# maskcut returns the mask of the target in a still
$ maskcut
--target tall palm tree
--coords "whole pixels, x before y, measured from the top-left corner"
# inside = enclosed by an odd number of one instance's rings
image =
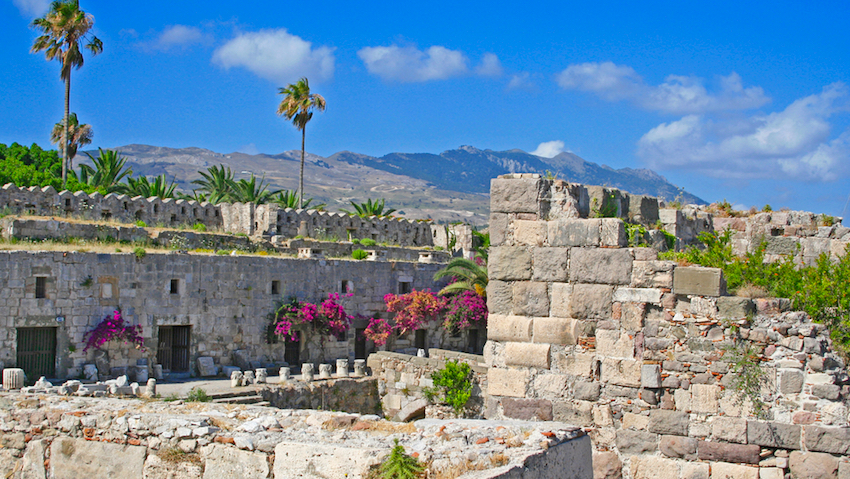
[[[66,131],[64,119],[55,125],[51,134],[51,142],[57,144],[57,146],[61,145],[67,131],[68,162],[71,163],[76,155],[79,146],[91,144],[93,136],[93,131],[90,125],[86,124],[79,125],[76,113],[71,113],[68,119],[68,128]]]
[[[200,186],[199,191],[206,194],[206,198],[210,203],[215,204],[230,200],[235,185],[233,173],[230,168],[221,164],[217,166],[208,167],[206,172],[198,171],[202,178],[191,182],[194,184]]]
[[[165,175],[155,176],[152,182],[148,177],[142,176],[136,178],[128,177],[126,184],[117,185],[116,192],[129,195],[130,197],[141,196],[146,198],[155,197],[162,199],[174,198],[176,186],[173,179],[169,184]]]
[[[85,154],[93,161],[94,168],[84,164],[80,166],[80,181],[96,188],[101,188],[108,193],[120,190],[120,183],[123,178],[132,175],[132,169],[126,165],[127,158],[122,156],[116,151],[99,149],[99,155],[95,157],[88,153]]]
[[[33,20],[31,26],[43,33],[35,39],[31,49],[32,53],[44,52],[47,60],[57,60],[61,63],[60,78],[65,82],[64,127],[64,136],[62,142],[62,186],[66,183],[68,169],[72,167],[70,160],[70,95],[71,71],[82,67],[84,63],[82,48],[88,49],[93,56],[103,51],[103,44],[97,37],[89,34],[94,22],[93,16],[80,10],[78,0],[57,0],[52,2],[50,9],[43,17]]]
[[[269,191],[264,176],[258,184],[254,175],[252,172],[250,180],[241,179],[234,183],[234,187],[231,195],[234,202],[247,203],[251,202],[258,205],[268,203],[273,196],[277,194],[280,190]]]
[[[324,111],[326,107],[326,100],[320,95],[311,93],[308,81],[305,77],[285,88],[279,88],[279,94],[285,95],[278,108],[277,114],[291,121],[296,128],[302,132],[302,147],[299,186],[299,207],[303,208],[305,149],[306,126],[313,116],[312,109]]]

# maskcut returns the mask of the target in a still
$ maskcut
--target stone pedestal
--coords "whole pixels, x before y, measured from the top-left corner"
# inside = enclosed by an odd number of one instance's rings
[[[313,381],[314,377],[313,364],[311,363],[303,363],[302,366],[302,381]]]
[[[329,364],[320,364],[319,367],[319,379],[331,379],[332,377],[331,370],[332,372],[331,365]]]
[[[336,359],[336,376],[339,378],[345,378],[349,377],[348,363],[348,359]]]
[[[135,376],[136,378],[136,382],[142,383],[146,383],[149,378],[149,373],[147,365],[136,365],[136,372]]]
[[[354,361],[354,371],[353,376],[357,377],[361,377],[366,376],[366,360],[362,359],[358,359]]]
[[[163,370],[162,365],[158,364],[154,364],[153,367],[153,374],[154,378],[158,380],[162,380],[163,378]]]
[[[268,374],[266,368],[256,368],[255,373],[256,383],[260,384],[268,382],[267,381]]]
[[[94,364],[85,364],[83,367],[83,374],[88,381],[92,381],[96,382],[99,378],[97,366]]]
[[[155,397],[157,393],[156,392],[156,380],[155,378],[151,378],[147,380],[146,388],[145,392],[148,397]]]
[[[241,371],[232,371],[230,376],[231,382],[231,387],[234,388],[242,386],[243,374]]]
[[[289,380],[291,375],[291,369],[288,367],[281,367],[279,371],[279,383],[283,383]]]
[[[256,383],[256,379],[254,375],[254,372],[249,370],[250,371],[247,371],[243,372],[243,385],[248,386]]]

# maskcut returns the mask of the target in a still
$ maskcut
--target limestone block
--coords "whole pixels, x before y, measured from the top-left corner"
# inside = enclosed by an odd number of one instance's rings
[[[633,479],[680,479],[678,462],[658,456],[636,456],[631,459],[630,470]]]
[[[720,393],[720,387],[716,385],[698,384],[693,384],[690,386],[691,396],[691,412],[713,414],[718,411],[718,397]]]
[[[513,235],[515,245],[532,246],[542,246],[547,239],[548,232],[547,223],[544,221],[514,220],[512,227]]]
[[[644,261],[636,261],[633,262],[631,286],[637,288],[672,288],[673,284],[673,271],[677,264],[670,261],[660,261],[656,260]]]
[[[537,213],[539,208],[538,201],[547,190],[547,186],[542,178],[496,178],[491,180],[490,192],[491,196],[491,203],[490,208],[491,212],[504,213]]]
[[[513,301],[512,309],[515,314],[522,316],[549,316],[549,302],[548,285],[544,282],[530,282],[524,281],[514,283],[512,295]]]
[[[576,376],[588,378],[592,376],[592,373],[595,368],[596,361],[594,355],[591,353],[574,352],[558,359],[558,363],[559,368],[568,373]]]
[[[789,458],[789,466],[792,478],[822,479],[834,479],[838,477],[839,459],[829,454],[813,452],[809,452],[791,451]]]
[[[614,284],[627,285],[631,282],[632,258],[630,252],[626,249],[590,248],[573,248],[570,253],[570,279],[575,282],[599,284]]]
[[[661,388],[661,366],[657,364],[644,364],[641,368],[641,387],[646,388]]]
[[[488,232],[489,231],[491,246],[502,246],[505,242],[505,235],[507,231],[509,219],[508,214],[502,213],[491,213],[490,216]]]
[[[533,342],[538,343],[547,343],[565,345],[575,345],[577,337],[577,320],[571,318],[551,317],[541,317],[533,319]]]
[[[748,421],[747,430],[747,442],[750,444],[787,449],[801,449],[801,426],[774,422]],[[818,450],[813,448],[808,449]]]
[[[611,318],[612,310],[612,306],[613,286],[589,284],[575,284],[572,289],[569,301],[569,314],[563,316],[581,319],[605,320]]]
[[[644,303],[661,304],[662,291],[660,289],[648,288],[637,288],[619,287],[614,290],[613,297],[613,301],[618,302],[629,302]]]
[[[198,372],[201,377],[218,376],[218,369],[214,362],[214,359],[211,357],[198,357],[197,361],[198,365]]]
[[[529,280],[532,276],[532,257],[527,248],[514,246],[502,246],[498,247],[490,247],[488,269],[490,279],[511,281],[522,280]]]
[[[548,222],[548,240],[550,246],[563,247],[565,246],[570,247],[576,246],[580,247],[599,246],[601,238],[601,219],[564,219],[562,220],[552,221]]]
[[[137,478],[142,479],[146,448],[141,446],[129,446],[62,437],[54,440],[50,447],[50,477],[58,479],[68,479],[106,477]]]
[[[596,479],[621,479],[622,475],[622,463],[616,453],[609,451],[599,452],[601,451],[594,451],[592,456],[593,470],[593,477]]]
[[[745,444],[747,440],[747,421],[744,419],[725,416],[723,417],[717,417],[711,424],[711,437],[715,440]]]
[[[620,307],[620,324],[623,329],[636,332],[642,329],[644,325],[644,321],[646,317],[646,303],[622,303]]]
[[[487,306],[490,314],[510,314],[512,307],[512,294],[513,288],[512,283],[495,280],[489,280],[487,287]]]
[[[503,414],[507,417],[522,420],[528,420],[551,421],[553,418],[553,405],[551,401],[544,399],[522,399],[504,398],[501,402],[503,410]]]
[[[601,246],[610,247],[618,247],[623,248],[628,246],[628,239],[623,221],[617,218],[601,218],[600,242]]]
[[[28,479],[46,479],[46,475],[44,463],[45,458],[44,455],[45,451],[44,442],[40,440],[32,440],[27,443],[23,458],[21,465],[21,477]],[[8,461],[9,464],[14,464],[14,461]]]
[[[601,381],[616,385],[636,388],[640,386],[641,369],[641,362],[634,360],[610,358],[602,358],[601,371]]]
[[[732,296],[724,296],[717,298],[718,319],[739,319],[744,318],[751,314],[755,314],[755,303],[751,300],[752,299]]]
[[[621,429],[617,431],[616,441],[616,445],[620,453],[626,455],[634,455],[648,453],[652,453],[657,450],[658,435],[642,431],[637,431],[626,429]]]
[[[532,279],[535,281],[564,282],[568,281],[569,277],[568,262],[569,264],[569,248],[563,247],[540,247],[532,249],[533,271]]]
[[[574,386],[574,391],[573,396],[577,399],[595,402],[599,399],[601,386],[599,382],[577,381]]]
[[[850,454],[850,428],[846,427],[836,427],[806,426],[805,437],[806,449],[812,451],[825,452],[835,454]]]
[[[710,468],[709,464],[692,462],[686,462],[681,464],[681,479],[710,479]]]
[[[550,315],[556,317],[570,317],[571,314],[570,301],[573,288],[573,284],[556,282],[551,284],[550,292],[551,296],[550,303]],[[489,297],[488,299],[488,306],[489,304]]]
[[[759,467],[746,466],[721,462],[716,462],[710,464],[711,470],[711,479],[759,479]]]
[[[689,418],[689,414],[679,411],[660,409],[650,410],[648,431],[655,433],[668,435],[687,436],[688,432]]]
[[[235,477],[264,479],[269,476],[269,465],[265,455],[216,444],[211,444],[201,448],[200,454],[205,461],[204,474],[204,479],[222,479]]]
[[[721,296],[725,294],[726,284],[721,271],[719,268],[711,268],[690,266],[692,267],[676,267],[673,274],[673,292],[677,294],[686,295],[713,296]]]
[[[760,460],[760,456],[761,448],[756,445],[745,445],[706,441],[698,441],[698,457],[702,460],[719,461],[750,464],[758,464]]]
[[[492,396],[525,397],[526,388],[528,381],[528,372],[524,370],[493,368],[488,369],[488,394]]]
[[[201,465],[190,462],[178,461],[165,461],[155,454],[150,454],[145,461],[144,466],[144,475],[145,479],[170,479],[172,478],[201,479],[203,475],[203,469]]]
[[[783,468],[775,467],[761,467],[759,470],[759,479],[784,479],[785,476]]]
[[[503,341],[531,342],[532,336],[532,318],[517,316],[491,314],[488,317],[488,325],[487,332],[489,340]]]
[[[634,359],[634,339],[627,333],[622,333],[618,330],[606,330],[600,329],[596,331],[596,347],[598,354],[608,357],[614,357]]]
[[[783,394],[795,394],[801,392],[805,378],[804,372],[798,369],[778,369],[779,379],[779,391]]]
[[[593,426],[593,420],[592,413],[593,403],[582,400],[569,400],[565,401],[556,401],[553,405],[553,414],[554,420],[581,427],[589,427]]]
[[[695,459],[697,451],[697,440],[690,437],[668,435],[664,435],[660,437],[659,448],[661,453],[669,457],[676,458]]]
[[[507,365],[512,366],[528,367],[544,369],[549,369],[550,365],[549,355],[551,346],[550,344],[536,344],[521,342],[507,342],[505,345],[505,360]]]
[[[637,414],[633,413],[625,412],[623,416],[622,423],[622,428],[627,429],[647,430],[649,423],[649,416],[641,414]]]

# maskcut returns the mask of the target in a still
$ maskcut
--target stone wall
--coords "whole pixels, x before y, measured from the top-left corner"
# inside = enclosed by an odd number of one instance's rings
[[[787,300],[755,300],[725,296],[725,285],[719,269],[677,266],[675,262],[659,261],[653,248],[627,248],[624,225],[618,218],[584,219],[574,214],[575,197],[561,200],[573,186],[529,176],[506,176],[492,181],[488,344],[484,352],[488,370],[486,417],[565,421],[585,427],[593,440],[596,477],[784,477],[789,470],[793,477],[812,477],[812,467],[827,478],[850,473],[848,413],[850,382],[843,361],[832,351],[827,332],[803,313],[787,311]],[[765,403],[764,415],[758,416],[751,400],[736,387],[733,356],[753,347],[763,379],[759,399]]]
[[[389,423],[375,416],[311,410],[285,410],[263,407],[214,404],[47,396],[1,393],[0,406],[0,476],[25,479],[124,478],[128,479],[181,478],[192,479],[211,478],[282,479],[291,477],[362,478],[390,452],[394,439],[428,466],[429,477],[473,479],[546,479],[567,469],[575,479],[591,479],[590,440],[581,430],[564,424],[545,424],[515,421],[493,424],[482,421],[422,421],[412,424]]]
[[[242,357],[263,363],[281,364],[284,360],[285,343],[267,343],[267,316],[280,298],[289,296],[320,303],[329,293],[350,292],[353,296],[343,298],[342,303],[350,314],[368,317],[387,313],[382,296],[408,288],[438,290],[442,285],[433,281],[433,274],[441,268],[440,264],[319,259],[302,259],[240,255],[223,256],[203,254],[148,254],[141,259],[130,253],[102,254],[98,253],[3,251],[0,256],[0,360],[8,367],[16,364],[17,328],[28,327],[56,328],[56,377],[77,377],[83,364],[94,362],[93,351],[84,352],[84,335],[115,309],[121,308],[126,322],[142,325],[145,350],[131,348],[116,341],[108,343],[112,366],[133,366],[140,357],[156,362],[159,328],[163,326],[190,326],[191,339],[189,353],[193,370],[198,356],[211,356],[219,366],[234,364],[237,350]],[[368,320],[358,319],[343,342],[333,337],[322,339],[305,331],[302,335],[300,361],[320,363],[342,358],[353,360],[357,328],[365,328]],[[37,282],[44,285],[44,298],[36,298]],[[365,353],[375,348],[367,341]]]
[[[359,379],[334,379],[308,382],[298,381],[291,381],[268,387],[264,387],[261,391],[264,401],[268,401],[272,406],[282,409],[306,409],[338,411],[361,414],[382,414],[381,399],[378,394],[377,381],[374,377]]]

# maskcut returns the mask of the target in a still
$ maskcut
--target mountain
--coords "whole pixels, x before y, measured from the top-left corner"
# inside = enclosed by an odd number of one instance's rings
[[[615,187],[632,193],[663,197],[670,200],[677,196],[687,203],[705,204],[700,198],[678,189],[662,176],[648,169],[616,169],[586,161],[571,153],[562,153],[553,158],[542,158],[517,149],[505,151],[481,150],[468,145],[438,154],[422,153],[391,153],[379,158],[347,151],[338,152],[326,158],[308,153],[305,160],[305,195],[327,204],[329,210],[350,209],[350,201],[364,201],[368,198],[385,198],[388,206],[397,209],[401,215],[411,218],[431,218],[437,221],[463,221],[475,224],[486,224],[489,217],[489,179],[505,173],[530,172],[549,174],[574,182]],[[116,148],[127,159],[135,174],[149,176],[163,174],[175,179],[179,189],[187,192],[192,190],[192,181],[200,178],[199,171],[220,164],[230,167],[238,179],[247,177],[252,173],[266,180],[273,189],[297,189],[300,151],[293,150],[274,155],[262,154],[252,155],[238,152],[223,154],[200,148],[173,148],[134,144]]]

